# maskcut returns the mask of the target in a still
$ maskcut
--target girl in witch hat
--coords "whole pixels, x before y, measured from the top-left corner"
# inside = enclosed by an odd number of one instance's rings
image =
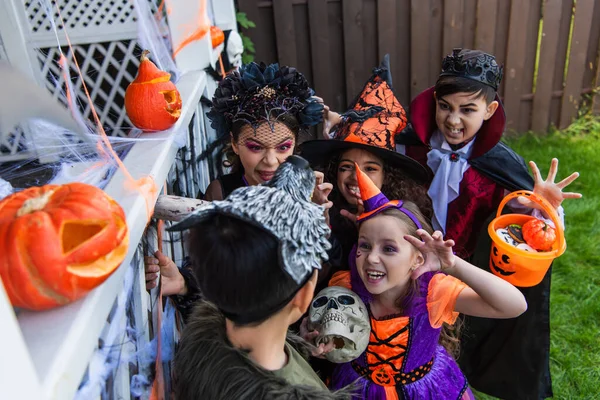
[[[400,200],[389,200],[359,167],[355,166],[364,212],[358,216],[359,230],[358,244],[353,253],[351,271],[338,272],[330,284],[349,287],[360,295],[369,309],[372,330],[368,348],[360,357],[351,362],[339,365],[333,373],[332,387],[342,387],[358,380],[357,398],[372,399],[474,399],[466,379],[453,358],[440,343],[441,325],[454,323],[459,313],[491,318],[513,318],[524,312],[528,306],[521,292],[509,283],[455,256],[452,250],[454,240],[444,240],[441,232],[433,229],[414,203]]]
[[[355,162],[387,196],[394,198],[401,198],[414,201],[429,218],[433,211],[424,184],[430,179],[427,170],[413,159],[395,151],[395,135],[404,129],[407,124],[406,112],[396,97],[392,88],[388,54],[381,65],[375,69],[361,92],[353,102],[349,110],[335,122],[337,126],[332,140],[311,140],[300,145],[300,153],[316,168],[324,172],[326,181],[333,184],[333,189],[329,197],[334,206],[329,210],[330,224],[332,228],[332,243],[335,247],[338,241],[341,249],[343,263],[340,267],[347,268],[346,260],[357,239],[357,231],[355,223],[358,201],[358,190],[355,167]],[[336,113],[329,111],[330,122],[335,120]]]

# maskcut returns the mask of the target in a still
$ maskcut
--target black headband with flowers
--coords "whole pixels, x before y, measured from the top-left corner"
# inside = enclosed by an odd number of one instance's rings
[[[219,138],[228,138],[233,124],[240,121],[249,124],[255,128],[261,123],[267,121],[276,121],[281,115],[293,115],[298,121],[301,128],[306,128],[317,124],[322,121],[323,105],[312,97],[314,93],[304,76],[294,68],[285,66],[281,67],[277,64],[264,65],[253,62],[242,66],[239,70],[229,73],[220,83],[214,94],[211,111],[207,115],[211,121],[211,125],[217,132]]]

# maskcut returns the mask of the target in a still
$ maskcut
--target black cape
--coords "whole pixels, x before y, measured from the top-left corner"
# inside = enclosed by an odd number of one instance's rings
[[[549,365],[550,339],[550,295],[551,267],[540,284],[529,288],[518,288],[523,294],[528,304],[528,310],[519,317],[511,319],[492,319],[464,316],[461,337],[461,352],[458,361],[470,384],[478,391],[504,399],[517,400],[532,400],[543,399],[553,396]],[[502,142],[498,143],[483,155],[469,160],[471,166],[509,191],[533,190],[533,179],[529,174],[524,159]],[[474,253],[469,262],[491,273],[489,266],[491,239],[487,231],[487,226],[496,216],[491,214],[479,234],[479,239]],[[409,145],[424,145],[410,128],[397,137],[399,143]],[[508,213],[511,209],[505,208],[504,212]]]

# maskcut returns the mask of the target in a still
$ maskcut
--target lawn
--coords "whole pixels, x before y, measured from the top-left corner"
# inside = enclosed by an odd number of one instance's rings
[[[551,295],[551,370],[555,399],[600,399],[600,118],[584,117],[564,131],[551,133],[547,136],[534,136],[529,134],[505,141],[527,160],[535,160],[545,178],[552,157],[559,158],[559,173],[557,181],[575,170],[582,174],[568,189],[584,194],[581,200],[568,200],[563,203],[565,210],[566,234],[568,246],[566,253],[554,262]],[[477,399],[493,399],[489,396],[477,395]]]

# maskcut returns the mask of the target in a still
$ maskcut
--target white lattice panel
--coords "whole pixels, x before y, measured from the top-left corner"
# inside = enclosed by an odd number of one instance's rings
[[[141,50],[136,45],[136,40],[96,43],[74,46],[73,49],[92,100],[107,135],[126,136],[131,128],[131,124],[128,119],[124,108],[124,96],[127,86],[135,77],[139,64],[139,57]],[[38,52],[41,74],[49,91],[66,106],[64,93],[65,87],[65,77],[59,65],[60,53],[59,49],[55,47],[42,49]],[[77,98],[77,102],[85,118],[93,120],[92,109],[83,89],[83,85],[71,57],[69,57],[71,83]],[[63,47],[63,52],[68,55],[68,49]]]
[[[0,162],[4,162],[20,160],[30,158],[33,154],[26,149],[26,139],[23,130],[19,127],[18,127],[3,139],[5,141],[0,141]]]
[[[82,29],[90,27],[104,27],[135,23],[135,16],[133,3],[129,0],[63,0],[53,2],[54,12],[52,16],[57,23],[57,27],[60,31],[66,26],[69,30]],[[42,2],[38,0],[29,0],[25,2],[26,15],[29,21],[29,26],[32,33],[43,32],[52,32],[53,29],[47,14]],[[59,16],[62,16],[62,21],[59,21]],[[57,5],[60,13],[56,10]]]
[[[26,0],[24,4],[28,40],[36,47],[44,47],[52,44],[56,39],[52,24],[53,20],[59,32],[59,39],[62,45],[66,44],[66,40],[62,32],[66,30],[72,42],[77,44],[94,42],[100,36],[107,40],[132,39],[136,37],[136,15],[133,1],[129,0]],[[157,9],[155,0],[147,0],[153,10]]]

